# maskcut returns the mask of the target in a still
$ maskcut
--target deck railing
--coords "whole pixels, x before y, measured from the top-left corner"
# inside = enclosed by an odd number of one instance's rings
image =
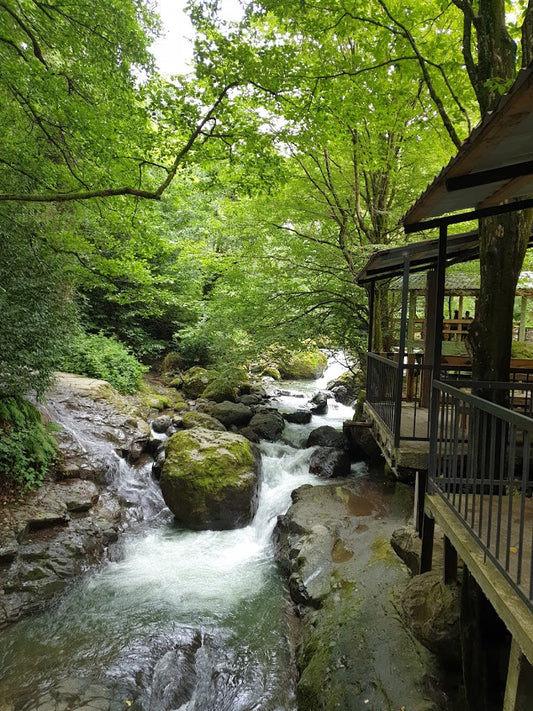
[[[404,364],[400,367],[397,354],[393,353],[380,354],[368,352],[367,369],[367,387],[366,400],[394,436],[396,447],[403,440],[415,440],[429,441],[430,433],[427,412],[432,371],[431,366],[423,364],[423,354],[406,355]],[[512,385],[509,389],[509,409],[533,416],[533,392],[530,386],[533,384],[533,372],[530,368],[512,367],[510,375]],[[441,369],[441,379],[447,382],[458,381],[471,382],[471,364],[464,362],[443,362]],[[423,396],[426,389],[427,395]],[[454,359],[460,361],[465,359]]]
[[[533,394],[533,385],[521,383],[468,383],[468,392],[463,381],[454,384],[435,381],[433,385],[437,417],[430,448],[429,493],[438,494],[450,507],[477,540],[486,555],[491,558],[523,599],[533,608],[533,418],[472,395],[470,389],[506,389],[511,401],[521,398],[529,412]]]

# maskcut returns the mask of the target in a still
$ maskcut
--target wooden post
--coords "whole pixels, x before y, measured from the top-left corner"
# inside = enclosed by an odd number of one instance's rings
[[[432,562],[435,520],[424,513],[423,519],[422,542],[420,565],[420,574],[428,572],[432,569]]]
[[[415,482],[414,505],[414,514],[415,530],[418,534],[420,539],[422,538],[424,515],[424,505],[425,495],[427,488],[427,470],[417,470]]]
[[[425,302],[424,349],[423,365],[431,365],[433,361],[436,309],[435,311],[436,291],[436,271],[432,270],[427,273]],[[430,370],[422,370],[421,390],[420,403],[421,407],[429,408],[431,394],[432,374]]]
[[[514,637],[511,643],[507,679],[503,707],[503,711],[528,711],[531,707],[531,701],[533,697],[533,669],[523,654]]]
[[[458,558],[456,550],[447,536],[444,536],[444,584],[457,580]]]

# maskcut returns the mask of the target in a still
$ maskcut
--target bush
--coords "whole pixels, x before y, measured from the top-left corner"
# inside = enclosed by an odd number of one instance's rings
[[[19,489],[33,490],[41,485],[47,472],[54,466],[58,457],[57,443],[48,431],[52,423],[43,424],[39,411],[27,401],[13,397],[0,398],[0,477],[3,483],[9,487],[14,486]]]
[[[59,365],[63,370],[90,377],[107,380],[116,390],[122,393],[135,393],[139,388],[141,376],[148,368],[142,364],[119,342],[102,334],[79,334],[73,338]]]

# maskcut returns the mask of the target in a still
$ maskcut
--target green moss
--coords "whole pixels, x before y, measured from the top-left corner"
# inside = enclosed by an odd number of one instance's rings
[[[511,354],[512,358],[521,359],[533,359],[533,343],[525,342],[521,342],[513,341],[511,348]]]
[[[221,432],[216,434],[203,428],[197,428],[185,431],[180,431],[171,437],[167,443],[165,464],[163,472],[165,476],[193,478],[196,488],[208,488],[212,492],[229,484],[239,485],[243,473],[250,471],[256,467],[255,457],[250,442],[242,436]]]
[[[238,393],[238,385],[227,379],[221,376],[219,376],[212,380],[203,391],[200,397],[217,402],[230,401],[235,401]]]
[[[173,352],[169,352],[164,358],[161,365],[161,373],[166,374],[179,372],[183,368],[184,364],[183,359],[179,353]]]
[[[219,421],[207,414],[198,412],[189,411],[184,413],[182,417],[184,427],[187,429],[198,427],[202,427],[209,430],[218,431],[225,431],[226,428]]]
[[[154,409],[160,411],[167,409],[174,409],[174,402],[169,398],[165,396],[157,394],[151,394],[143,399],[144,404],[151,409]]]
[[[327,364],[327,357],[322,351],[317,348],[290,353],[279,363],[279,368],[282,378],[287,379],[315,379],[321,376],[325,369]]]
[[[183,373],[181,387],[185,395],[190,398],[199,398],[203,392],[211,381],[216,377],[216,374],[198,366],[196,366]]]
[[[372,552],[373,554],[370,560],[370,564],[378,562],[383,562],[388,566],[400,564],[399,558],[395,554],[391,546],[388,538],[382,537],[378,537],[373,542],[371,546]]]

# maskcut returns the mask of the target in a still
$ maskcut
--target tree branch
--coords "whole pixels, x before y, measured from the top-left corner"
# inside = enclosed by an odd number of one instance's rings
[[[139,198],[159,200],[164,191],[168,188],[175,176],[180,165],[202,132],[203,128],[211,119],[230,90],[237,86],[237,82],[233,82],[222,89],[216,100],[206,114],[197,124],[183,147],[177,154],[171,166],[164,169],[168,172],[166,177],[155,190],[146,190],[127,186],[68,192],[46,193],[0,193],[0,202],[12,201],[17,202],[63,202],[130,195]],[[42,125],[42,121],[34,113],[26,102],[35,119],[47,137],[63,154],[68,167],[70,168],[68,161],[61,148],[53,138]]]
[[[39,45],[34,35],[27,25],[22,20],[13,10],[3,3],[0,3],[0,8],[4,9],[14,20],[28,37],[32,45],[34,56],[42,63],[44,67],[48,69],[48,66],[44,58]]]

